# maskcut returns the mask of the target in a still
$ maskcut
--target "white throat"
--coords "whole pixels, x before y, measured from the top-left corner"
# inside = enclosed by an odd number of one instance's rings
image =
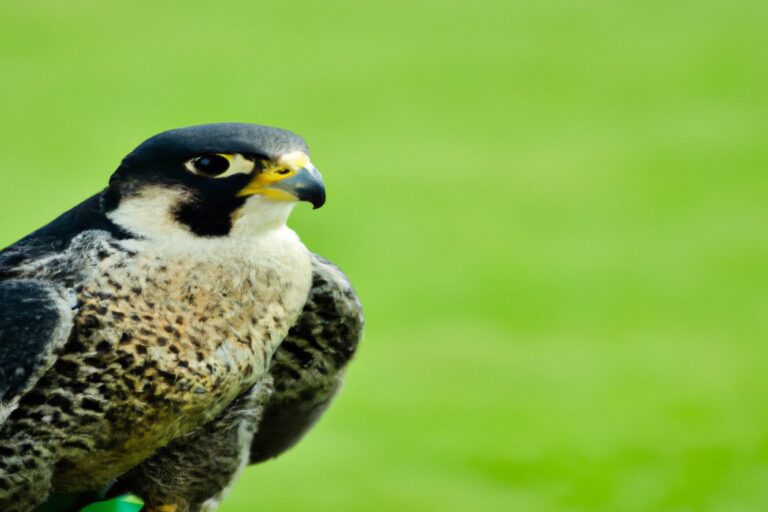
[[[251,238],[268,231],[284,228],[291,213],[297,202],[271,199],[260,195],[256,195],[248,198],[244,206],[237,211],[233,219],[233,227],[230,233],[230,237],[237,239]]]

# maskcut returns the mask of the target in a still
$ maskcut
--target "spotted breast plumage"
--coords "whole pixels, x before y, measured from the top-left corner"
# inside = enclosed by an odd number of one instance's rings
[[[346,277],[329,262],[310,253],[285,222],[298,200],[321,207],[326,197],[321,177],[310,161],[304,140],[287,131],[254,125],[219,123],[169,131],[149,139],[125,158],[105,190],[0,253],[0,510],[26,512],[62,492],[76,497],[73,511],[82,499],[131,492],[141,495],[147,512],[214,510],[247,462],[259,462],[280,453],[297,441],[323,412],[339,387],[345,366],[354,352],[363,326],[360,304]]]

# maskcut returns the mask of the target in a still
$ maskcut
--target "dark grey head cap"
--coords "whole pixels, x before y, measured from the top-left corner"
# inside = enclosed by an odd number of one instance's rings
[[[162,155],[167,157],[193,155],[204,153],[238,153],[262,155],[273,158],[292,151],[301,151],[309,155],[307,145],[301,137],[284,129],[245,123],[216,123],[175,129],[160,133],[145,141],[126,157],[127,161],[142,160],[146,157],[152,158]]]

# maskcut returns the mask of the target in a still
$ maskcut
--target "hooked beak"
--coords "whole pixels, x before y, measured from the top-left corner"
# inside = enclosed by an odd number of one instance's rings
[[[250,183],[238,193],[239,197],[255,195],[262,195],[276,200],[297,201],[305,201],[311,203],[315,209],[320,208],[325,202],[326,196],[325,189],[321,174],[310,162],[305,154],[296,152],[279,158],[275,164],[270,165],[254,177]]]

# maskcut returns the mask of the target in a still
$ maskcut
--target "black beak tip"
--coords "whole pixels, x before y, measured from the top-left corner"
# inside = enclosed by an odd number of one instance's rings
[[[310,201],[313,206],[313,209],[318,209],[322,207],[325,203],[326,201],[326,197],[324,189],[323,191]]]
[[[309,186],[303,187],[299,190],[297,195],[299,200],[308,202],[313,205],[313,209],[319,209],[326,203],[326,192],[324,186],[319,183],[313,183]]]

